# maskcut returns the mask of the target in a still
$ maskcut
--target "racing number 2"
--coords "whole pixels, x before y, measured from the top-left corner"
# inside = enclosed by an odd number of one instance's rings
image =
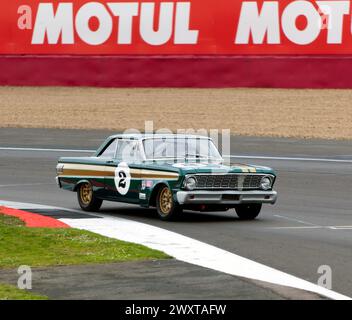
[[[119,173],[119,178],[120,178],[119,182],[119,186],[117,187],[125,189],[126,187],[126,180],[127,176],[125,172],[121,171]]]
[[[115,176],[114,181],[115,179],[115,185],[118,193],[122,195],[126,195],[128,192],[130,187],[131,179],[130,169],[127,164],[128,163],[122,162],[117,166],[117,167],[115,171]]]

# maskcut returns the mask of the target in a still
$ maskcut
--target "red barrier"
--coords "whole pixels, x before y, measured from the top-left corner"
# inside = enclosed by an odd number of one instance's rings
[[[298,88],[352,88],[352,56],[226,56],[161,56],[157,57],[145,56],[22,56],[0,56],[0,85],[81,86],[121,87],[265,87]]]
[[[157,55],[161,54],[238,55],[250,55],[267,54],[271,55],[290,54],[352,54],[351,15],[352,9],[351,0],[312,0],[302,1],[288,0],[284,1],[274,0],[198,0],[110,0],[61,0],[55,1],[33,0],[2,0],[0,4],[0,54],[74,54],[83,55],[96,54],[116,55],[127,54]]]
[[[352,88],[352,82],[349,75],[352,68],[352,11],[351,0],[309,0],[305,1],[253,0],[217,0],[215,5],[213,0],[126,0],[120,1],[62,0],[56,1],[32,0],[3,0],[0,4],[0,85],[67,85],[133,87],[275,87],[298,88]]]

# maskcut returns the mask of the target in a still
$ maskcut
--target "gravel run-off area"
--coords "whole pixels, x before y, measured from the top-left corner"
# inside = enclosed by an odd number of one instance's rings
[[[235,135],[310,138],[337,139],[352,139],[352,90],[261,89],[151,89],[88,88],[70,87],[0,87],[0,127],[61,128],[86,129],[110,129],[118,132],[133,128],[143,130],[146,120],[154,122],[154,129],[167,128],[174,131],[178,129],[231,129],[231,133]]]

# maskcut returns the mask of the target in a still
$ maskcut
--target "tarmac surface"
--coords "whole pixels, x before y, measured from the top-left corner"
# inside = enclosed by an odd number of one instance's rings
[[[236,277],[171,259],[167,260],[145,261],[95,265],[63,266],[44,268],[33,268],[32,288],[33,292],[39,293],[56,300],[119,300],[130,299],[134,300],[143,299],[152,300],[174,299],[178,300],[187,299],[205,300],[209,299],[256,300],[311,299],[322,299],[318,295],[290,288],[278,286]],[[17,284],[18,275],[16,270],[0,270],[0,283]]]
[[[258,221],[239,221],[233,211],[201,214],[187,211],[183,218],[176,222],[164,222],[159,220],[152,209],[147,210],[129,205],[114,203],[103,204],[102,213],[142,222],[164,228],[210,244],[317,284],[320,275],[319,266],[328,265],[332,271],[332,290],[352,297],[352,211],[351,207],[352,175],[352,141],[305,140],[289,139],[245,137],[233,137],[231,154],[249,158],[236,160],[246,163],[266,165],[277,169],[278,177],[275,187],[279,195],[278,203],[273,206],[269,205],[264,207]],[[22,129],[2,128],[0,132],[0,200],[36,203],[78,210],[75,194],[59,190],[54,182],[56,161],[61,156],[79,156],[80,153],[63,152],[4,150],[3,147],[78,149],[96,149],[111,132],[105,131],[60,130],[46,129]],[[223,298],[233,299],[240,298],[263,299],[297,298],[296,294],[279,291],[283,288],[269,288],[264,285],[193,266],[180,266],[178,261],[171,260],[150,268],[146,267],[147,271],[160,275],[160,283],[167,283],[168,275],[173,283],[180,283],[180,287],[172,292],[165,288],[158,290],[159,281],[154,280],[149,288],[147,282],[140,296],[134,296],[133,288],[128,289],[128,282],[124,282],[123,290],[112,282],[111,288],[116,288],[113,294],[114,298],[130,297],[187,298]],[[187,287],[183,285],[181,274],[187,274],[194,284]],[[312,159],[307,161],[291,159],[278,160],[274,157],[299,158]],[[95,298],[105,298],[104,290],[97,286],[103,295],[96,294]],[[227,277],[232,279],[233,284],[225,285]],[[89,272],[90,266],[86,268],[90,278],[94,272]],[[75,292],[66,298],[75,298]],[[167,274],[157,273],[158,268]],[[257,159],[264,155],[269,159]],[[128,279],[128,275],[122,273],[123,278]],[[63,298],[58,292],[56,298]],[[108,278],[114,274],[107,272]],[[215,295],[209,295],[210,289]],[[162,269],[164,263],[168,266]],[[50,274],[46,270],[43,274]],[[104,277],[99,273],[99,278]]]

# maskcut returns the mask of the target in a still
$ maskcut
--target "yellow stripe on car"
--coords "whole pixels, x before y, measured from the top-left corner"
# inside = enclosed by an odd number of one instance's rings
[[[112,166],[108,166],[102,165],[103,166],[96,165],[74,164],[70,163],[66,165],[64,162],[62,171],[59,175],[59,177],[72,177],[76,176],[83,177],[114,177],[115,173],[116,167]],[[131,168],[130,171],[131,177],[134,179],[159,179],[178,180],[179,174],[174,172],[153,170],[143,169],[135,169]]]

